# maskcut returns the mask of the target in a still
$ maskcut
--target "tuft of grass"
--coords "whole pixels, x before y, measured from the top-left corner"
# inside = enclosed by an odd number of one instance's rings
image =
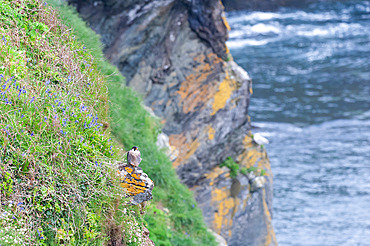
[[[234,179],[235,178],[236,178],[239,172],[239,164],[238,164],[234,161],[232,157],[227,157],[225,161],[220,164],[220,167],[227,167],[229,169],[230,173],[230,177]]]
[[[220,167],[226,167],[228,168],[230,173],[230,177],[233,179],[236,178],[239,173],[244,174],[242,175],[247,175],[247,173],[249,173],[254,172],[256,175],[263,176],[267,173],[266,172],[263,168],[262,170],[258,172],[258,168],[253,166],[247,168],[245,167],[240,168],[239,164],[234,161],[232,157],[227,157],[225,161],[220,164]]]
[[[179,180],[171,162],[165,154],[156,147],[157,136],[161,131],[161,126],[157,120],[151,117],[147,111],[142,107],[142,101],[139,95],[129,88],[124,86],[124,79],[117,69],[104,59],[99,38],[78,16],[73,8],[69,7],[57,0],[50,0],[50,4],[57,8],[63,22],[72,29],[77,39],[84,43],[88,49],[97,59],[94,60],[99,71],[106,76],[110,107],[109,115],[110,119],[110,127],[115,139],[128,150],[134,145],[139,146],[143,160],[141,166],[154,182],[153,200],[148,207],[144,219],[150,232],[150,238],[158,245],[216,245],[213,235],[208,232],[204,222],[202,214],[195,201],[191,192]]]

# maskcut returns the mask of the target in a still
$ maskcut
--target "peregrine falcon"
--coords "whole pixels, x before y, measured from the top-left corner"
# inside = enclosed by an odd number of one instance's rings
[[[128,164],[132,165],[136,167],[139,165],[142,159],[141,160],[141,155],[139,150],[137,146],[133,146],[131,150],[127,152],[127,160]]]

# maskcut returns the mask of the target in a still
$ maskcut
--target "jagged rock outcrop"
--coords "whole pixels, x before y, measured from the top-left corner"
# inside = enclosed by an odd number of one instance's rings
[[[252,92],[251,81],[247,73],[234,62],[226,46],[228,27],[221,2],[217,0],[133,0],[85,1],[71,0],[81,15],[100,36],[104,44],[106,57],[115,64],[126,78],[126,83],[144,95],[144,103],[152,109],[156,115],[162,118],[164,125],[163,132],[168,135],[171,148],[175,148],[177,155],[173,165],[182,181],[192,189],[210,228],[225,238],[229,245],[275,245],[274,231],[271,225],[272,193],[272,177],[268,159],[264,150],[252,142],[250,121],[247,114],[250,96]],[[262,188],[252,189],[253,180],[241,174],[231,180],[228,169],[218,167],[229,155],[243,167],[257,166],[266,170],[265,181]]]
[[[152,191],[154,187],[154,183],[148,176],[141,168],[130,165],[130,164],[123,163],[119,165],[119,172],[121,184],[120,184],[126,191],[129,196],[132,197],[131,204],[136,205],[147,201],[152,199]]]

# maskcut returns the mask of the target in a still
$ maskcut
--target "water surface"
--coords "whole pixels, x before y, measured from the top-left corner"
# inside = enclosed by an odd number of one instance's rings
[[[228,45],[236,62],[248,71],[253,80],[254,92],[249,111],[256,132],[260,132],[272,142],[267,147],[274,176],[273,222],[279,245],[370,245],[370,1],[346,1],[333,3],[317,3],[303,9],[282,9],[277,12],[254,12],[240,11],[228,13],[228,18],[231,29]]]

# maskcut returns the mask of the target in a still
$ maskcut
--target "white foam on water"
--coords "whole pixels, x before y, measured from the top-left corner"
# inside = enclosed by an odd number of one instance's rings
[[[241,48],[247,46],[260,46],[265,45],[275,40],[272,39],[268,40],[266,39],[262,40],[248,39],[244,39],[242,40],[235,40],[229,41],[226,43],[229,48]]]
[[[280,33],[280,29],[277,27],[272,25],[262,24],[264,23],[259,23],[250,27],[252,32],[264,34],[269,33],[276,33],[276,34]]]
[[[333,11],[329,12],[319,13],[315,13],[302,11],[286,12],[263,12],[255,11],[253,12],[247,12],[243,15],[235,16],[232,15],[228,16],[228,22],[232,25],[243,22],[258,21],[265,21],[281,19],[289,19],[303,21],[309,20],[310,21],[319,21],[348,20],[350,17],[349,13],[343,12],[338,14]]]

